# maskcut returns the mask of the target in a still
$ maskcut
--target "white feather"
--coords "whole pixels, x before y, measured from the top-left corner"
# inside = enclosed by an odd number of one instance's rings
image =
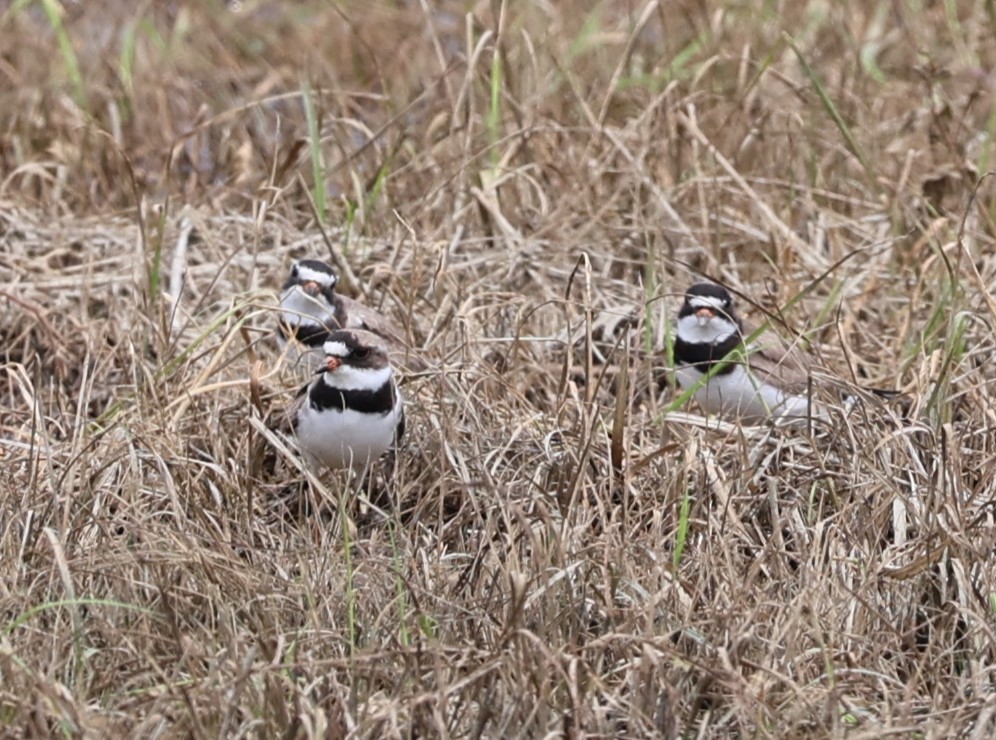
[[[401,396],[399,392],[393,410],[385,414],[362,413],[349,409],[342,410],[328,409],[318,412],[306,403],[299,414],[296,433],[300,447],[312,468],[323,466],[335,469],[349,468],[360,469],[386,452],[394,440],[396,430],[402,411]]]
[[[716,374],[703,384],[704,372],[692,366],[680,366],[675,370],[678,383],[686,390],[695,387],[694,398],[705,413],[737,416],[748,422],[757,422],[769,417],[781,419],[792,417],[806,417],[810,415],[810,402],[807,396],[790,394],[771,384],[762,381],[742,364],[736,364],[730,372]],[[820,416],[814,409],[813,416]]]
[[[725,301],[719,297],[709,296],[689,296],[687,300],[688,304],[694,308],[709,308],[718,311],[724,310]]]
[[[327,272],[313,269],[307,266],[297,264],[297,278],[301,283],[314,282],[324,287],[328,287],[335,284],[337,280],[336,276]]]
[[[346,357],[350,352],[349,348],[343,342],[337,341],[326,341],[323,346],[323,350],[326,355],[333,355],[342,358]]]
[[[737,331],[736,325],[725,316],[716,316],[708,318],[700,318],[694,315],[679,318],[677,326],[677,334],[683,341],[693,344],[718,344],[724,341]]]
[[[390,382],[392,377],[392,369],[389,365],[378,369],[370,368],[358,368],[347,365],[342,365],[334,371],[326,371],[323,378],[329,386],[343,390],[363,390],[376,391],[386,383]],[[326,343],[326,354],[330,343]]]
[[[280,302],[281,317],[289,325],[296,326],[302,323],[325,323],[331,312],[331,307],[321,296],[317,297],[311,296],[304,292],[299,285],[295,285],[282,294]]]

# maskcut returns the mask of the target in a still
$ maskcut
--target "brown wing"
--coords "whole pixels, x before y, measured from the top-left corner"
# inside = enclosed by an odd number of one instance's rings
[[[388,342],[390,350],[407,348],[403,338],[403,332],[392,322],[378,312],[349,297],[337,295],[336,300],[336,311],[335,318],[342,324],[341,328],[360,329],[372,332]]]
[[[786,392],[802,394],[806,392],[810,382],[812,366],[807,357],[797,345],[786,342],[770,325],[752,341],[747,341],[748,360],[752,370],[759,375],[768,377]],[[745,340],[749,340],[757,328],[744,324],[743,333]]]
[[[401,328],[378,312],[349,297],[337,295],[336,308],[336,319],[343,324],[343,328],[358,329],[369,331],[384,340],[392,363],[399,369],[415,372],[421,372],[427,369],[427,363],[402,339],[405,335]]]

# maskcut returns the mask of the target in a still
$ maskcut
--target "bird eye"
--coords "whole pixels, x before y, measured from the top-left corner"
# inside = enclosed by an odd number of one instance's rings
[[[354,349],[352,354],[355,359],[362,360],[368,357],[370,353],[369,348],[363,347],[359,347]]]

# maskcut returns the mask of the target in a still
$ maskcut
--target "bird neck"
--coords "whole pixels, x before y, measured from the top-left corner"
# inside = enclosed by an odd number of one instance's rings
[[[309,392],[309,405],[316,410],[334,410],[343,411],[347,409],[362,413],[387,414],[393,410],[397,402],[397,392],[389,374],[385,382],[374,388],[367,387],[359,388],[343,388],[328,383],[325,379],[328,373],[314,381]]]

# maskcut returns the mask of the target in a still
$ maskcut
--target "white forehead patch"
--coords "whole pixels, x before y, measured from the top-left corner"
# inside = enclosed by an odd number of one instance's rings
[[[694,308],[710,308],[716,310],[723,310],[725,306],[725,301],[721,298],[710,296],[689,296],[689,304]]]
[[[317,270],[307,266],[298,265],[297,270],[297,277],[302,282],[315,282],[323,286],[328,287],[335,284],[337,280],[335,275],[321,270]]]
[[[327,341],[323,346],[323,350],[326,355],[331,355],[342,358],[346,357],[350,354],[350,350],[343,342],[337,341]]]

